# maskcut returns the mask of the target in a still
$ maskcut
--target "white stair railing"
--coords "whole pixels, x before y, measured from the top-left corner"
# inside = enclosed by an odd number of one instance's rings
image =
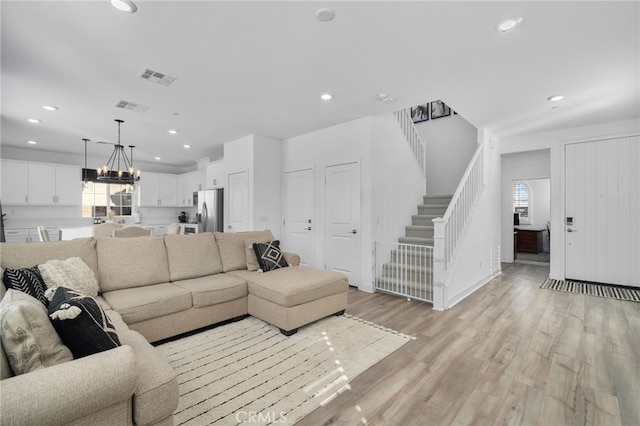
[[[411,117],[409,110],[406,109],[393,112],[404,133],[407,141],[417,161],[423,176],[426,176],[426,153],[425,144],[420,135]]]
[[[443,217],[433,219],[434,227],[434,309],[445,309],[447,297],[446,288],[447,272],[462,240],[468,222],[484,188],[484,152],[483,145],[479,145],[470,162]]]

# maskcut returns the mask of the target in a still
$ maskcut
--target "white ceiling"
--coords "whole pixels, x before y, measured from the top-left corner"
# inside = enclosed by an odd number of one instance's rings
[[[117,138],[116,118],[123,119],[122,144],[136,145],[135,160],[150,163],[158,155],[165,166],[190,167],[201,157],[219,158],[222,144],[251,133],[285,139],[368,115],[376,115],[441,98],[476,127],[486,127],[499,137],[640,117],[640,3],[603,1],[509,2],[405,2],[137,1],[137,14],[119,13],[108,1],[1,1],[2,146],[76,154],[83,152],[82,138],[115,142]],[[172,85],[165,87],[136,78],[144,67],[178,77]],[[494,29],[501,19],[520,16],[525,20],[514,32],[503,34]],[[120,99],[150,106],[144,113],[116,109],[113,105]],[[319,7],[333,7],[337,18],[326,24],[315,19]],[[545,99],[555,93],[566,96],[557,109]],[[90,144],[90,153],[110,153],[108,145]],[[396,98],[394,103],[380,103],[376,98],[381,91]],[[327,103],[318,99],[322,92],[331,92],[335,98]],[[60,108],[52,113],[41,108],[47,103]],[[27,118],[41,119],[41,124],[28,124]],[[28,139],[38,140],[37,146],[25,145]],[[179,129],[179,135],[169,135],[168,129]]]

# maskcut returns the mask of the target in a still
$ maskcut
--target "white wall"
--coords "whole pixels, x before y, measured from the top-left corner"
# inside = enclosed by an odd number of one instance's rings
[[[352,284],[366,291],[372,291],[372,249],[374,241],[395,241],[404,234],[404,227],[411,224],[411,215],[417,213],[417,205],[421,203],[425,188],[424,179],[397,122],[392,114],[376,117],[368,117],[285,140],[283,154],[283,172],[312,169],[315,176],[315,215],[316,224],[314,228],[315,246],[315,268],[324,269],[325,226],[324,173],[327,166],[356,162],[360,164],[361,194],[360,243],[361,263],[360,282]]]
[[[314,215],[316,224],[313,228],[315,242],[314,247],[314,254],[315,264],[311,265],[319,269],[324,269],[325,261],[324,245],[325,225],[325,207],[324,196],[325,168],[332,165],[355,163],[360,163],[360,196],[361,210],[360,227],[361,277],[360,282],[351,284],[370,288],[371,278],[371,236],[372,218],[371,206],[372,190],[372,163],[371,159],[372,121],[371,116],[284,140],[283,147],[283,172],[312,169],[314,173],[315,210]]]
[[[449,116],[417,123],[416,127],[426,145],[427,186],[426,193],[431,196],[446,195],[453,195],[466,168],[477,146],[478,132],[475,127],[458,114],[453,114]]]
[[[504,138],[500,141],[500,151],[504,154],[544,149],[550,149],[551,205],[551,232],[552,236],[550,249],[551,253],[550,278],[559,279],[564,279],[564,228],[563,224],[564,204],[562,196],[563,190],[563,179],[564,167],[562,163],[564,144],[570,141],[585,141],[614,136],[636,135],[640,133],[640,118],[602,123],[586,126],[520,136],[516,137]]]
[[[502,172],[501,183],[501,234],[502,258],[503,262],[513,262],[513,227],[512,186],[514,181],[531,179],[548,178],[551,174],[551,149],[539,149],[539,150],[501,155],[501,168]],[[542,223],[539,214],[532,214],[534,224],[527,227],[546,228],[546,220],[550,220],[551,206],[550,185],[547,193],[536,196],[536,200],[541,200],[545,198],[543,209],[548,211],[540,213],[546,217]],[[526,228],[526,224],[521,227]]]
[[[252,230],[270,229],[275,236],[281,236],[282,212],[282,141],[254,134],[253,147],[254,151],[253,166],[253,203],[254,207],[250,212],[252,219]]]
[[[500,182],[501,166],[499,150],[499,141],[484,129],[478,129],[478,143],[484,145],[484,154],[485,188],[477,205],[467,229],[462,246],[456,257],[456,261],[447,284],[447,299],[446,304],[450,308],[501,272],[500,255],[501,250],[500,227]]]
[[[83,167],[85,163],[84,154],[84,144],[79,141],[77,154],[62,153],[3,146],[0,152],[0,158],[5,159],[72,165]],[[196,163],[188,167],[182,167],[156,163],[138,161],[135,157],[136,153],[134,149],[134,167],[141,169],[143,176],[145,172],[153,172],[175,174],[182,174],[196,169]],[[99,145],[89,142],[88,147],[87,164],[89,168],[95,168],[102,167],[113,150],[112,145]]]
[[[249,135],[224,144],[224,160],[208,167],[207,169],[208,185],[213,185],[212,181],[215,177],[218,187],[225,186],[225,205],[224,209],[225,227],[229,216],[229,204],[228,175],[234,173],[246,171],[248,175],[249,186],[248,191],[249,201],[248,199],[249,218],[248,229],[255,230],[270,229],[278,239],[281,233],[281,223],[282,151],[283,141],[258,135]]]
[[[530,187],[529,200],[529,206],[530,204],[529,215],[530,223],[529,227],[536,229],[546,228],[547,223],[550,219],[550,179],[530,179],[522,181]],[[525,225],[522,229],[526,229]]]
[[[420,171],[418,164],[395,117],[390,114],[372,118],[373,125],[372,166],[373,191],[372,206],[374,225],[372,231],[372,237],[374,241],[387,242],[397,242],[399,237],[405,236],[405,226],[411,225],[411,215],[417,214],[417,206],[422,203],[422,198],[425,193],[425,179]]]

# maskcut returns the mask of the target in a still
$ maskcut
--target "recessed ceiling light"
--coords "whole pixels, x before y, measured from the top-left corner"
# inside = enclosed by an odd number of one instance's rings
[[[386,103],[390,103],[394,101],[394,98],[390,96],[385,93],[381,93],[377,95],[377,99],[381,102]]]
[[[168,133],[173,134],[173,135],[178,134],[178,131],[176,130],[168,130]]]
[[[33,140],[28,140],[27,143],[31,145],[33,145],[37,144],[37,141]]]
[[[30,118],[26,120],[29,122],[35,124],[37,124],[41,122],[41,120]]]
[[[135,13],[137,10],[137,6],[130,0],[110,0],[112,6],[121,11],[129,13]]]
[[[183,147],[187,149],[191,148],[191,145],[187,144],[184,144]]]
[[[319,21],[324,22],[328,22],[334,19],[335,15],[335,11],[331,9],[327,8],[321,8],[316,11],[316,17]]]
[[[320,96],[321,99],[327,101],[332,99],[332,95],[328,93],[325,93]]]
[[[46,110],[50,111],[54,111],[58,110],[58,107],[50,105],[45,105],[42,107]]]
[[[153,158],[156,160],[159,161],[161,160],[161,157],[157,156]]]
[[[503,21],[498,24],[497,29],[498,31],[502,32],[506,32],[510,31],[514,29],[521,24],[521,23],[523,19],[522,17],[517,17],[519,18],[510,18]]]
[[[565,98],[564,97],[563,95],[554,95],[547,98],[547,99],[552,102],[556,102],[561,100]]]

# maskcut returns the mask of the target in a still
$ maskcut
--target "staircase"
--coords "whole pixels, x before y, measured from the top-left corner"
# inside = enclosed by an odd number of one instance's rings
[[[423,203],[418,206],[418,214],[412,216],[412,225],[405,227],[405,236],[398,239],[398,243],[392,243],[376,242],[374,246],[374,289],[380,291],[429,302],[433,302],[433,245],[434,227],[431,220],[444,214],[451,199],[450,195],[441,197],[423,197]]]
[[[452,196],[444,196],[432,197],[424,196],[422,205],[418,205],[418,214],[412,216],[412,224],[405,227],[405,236],[398,239],[398,243],[407,244],[429,246],[433,246],[434,227],[431,219],[443,216],[451,200]]]

